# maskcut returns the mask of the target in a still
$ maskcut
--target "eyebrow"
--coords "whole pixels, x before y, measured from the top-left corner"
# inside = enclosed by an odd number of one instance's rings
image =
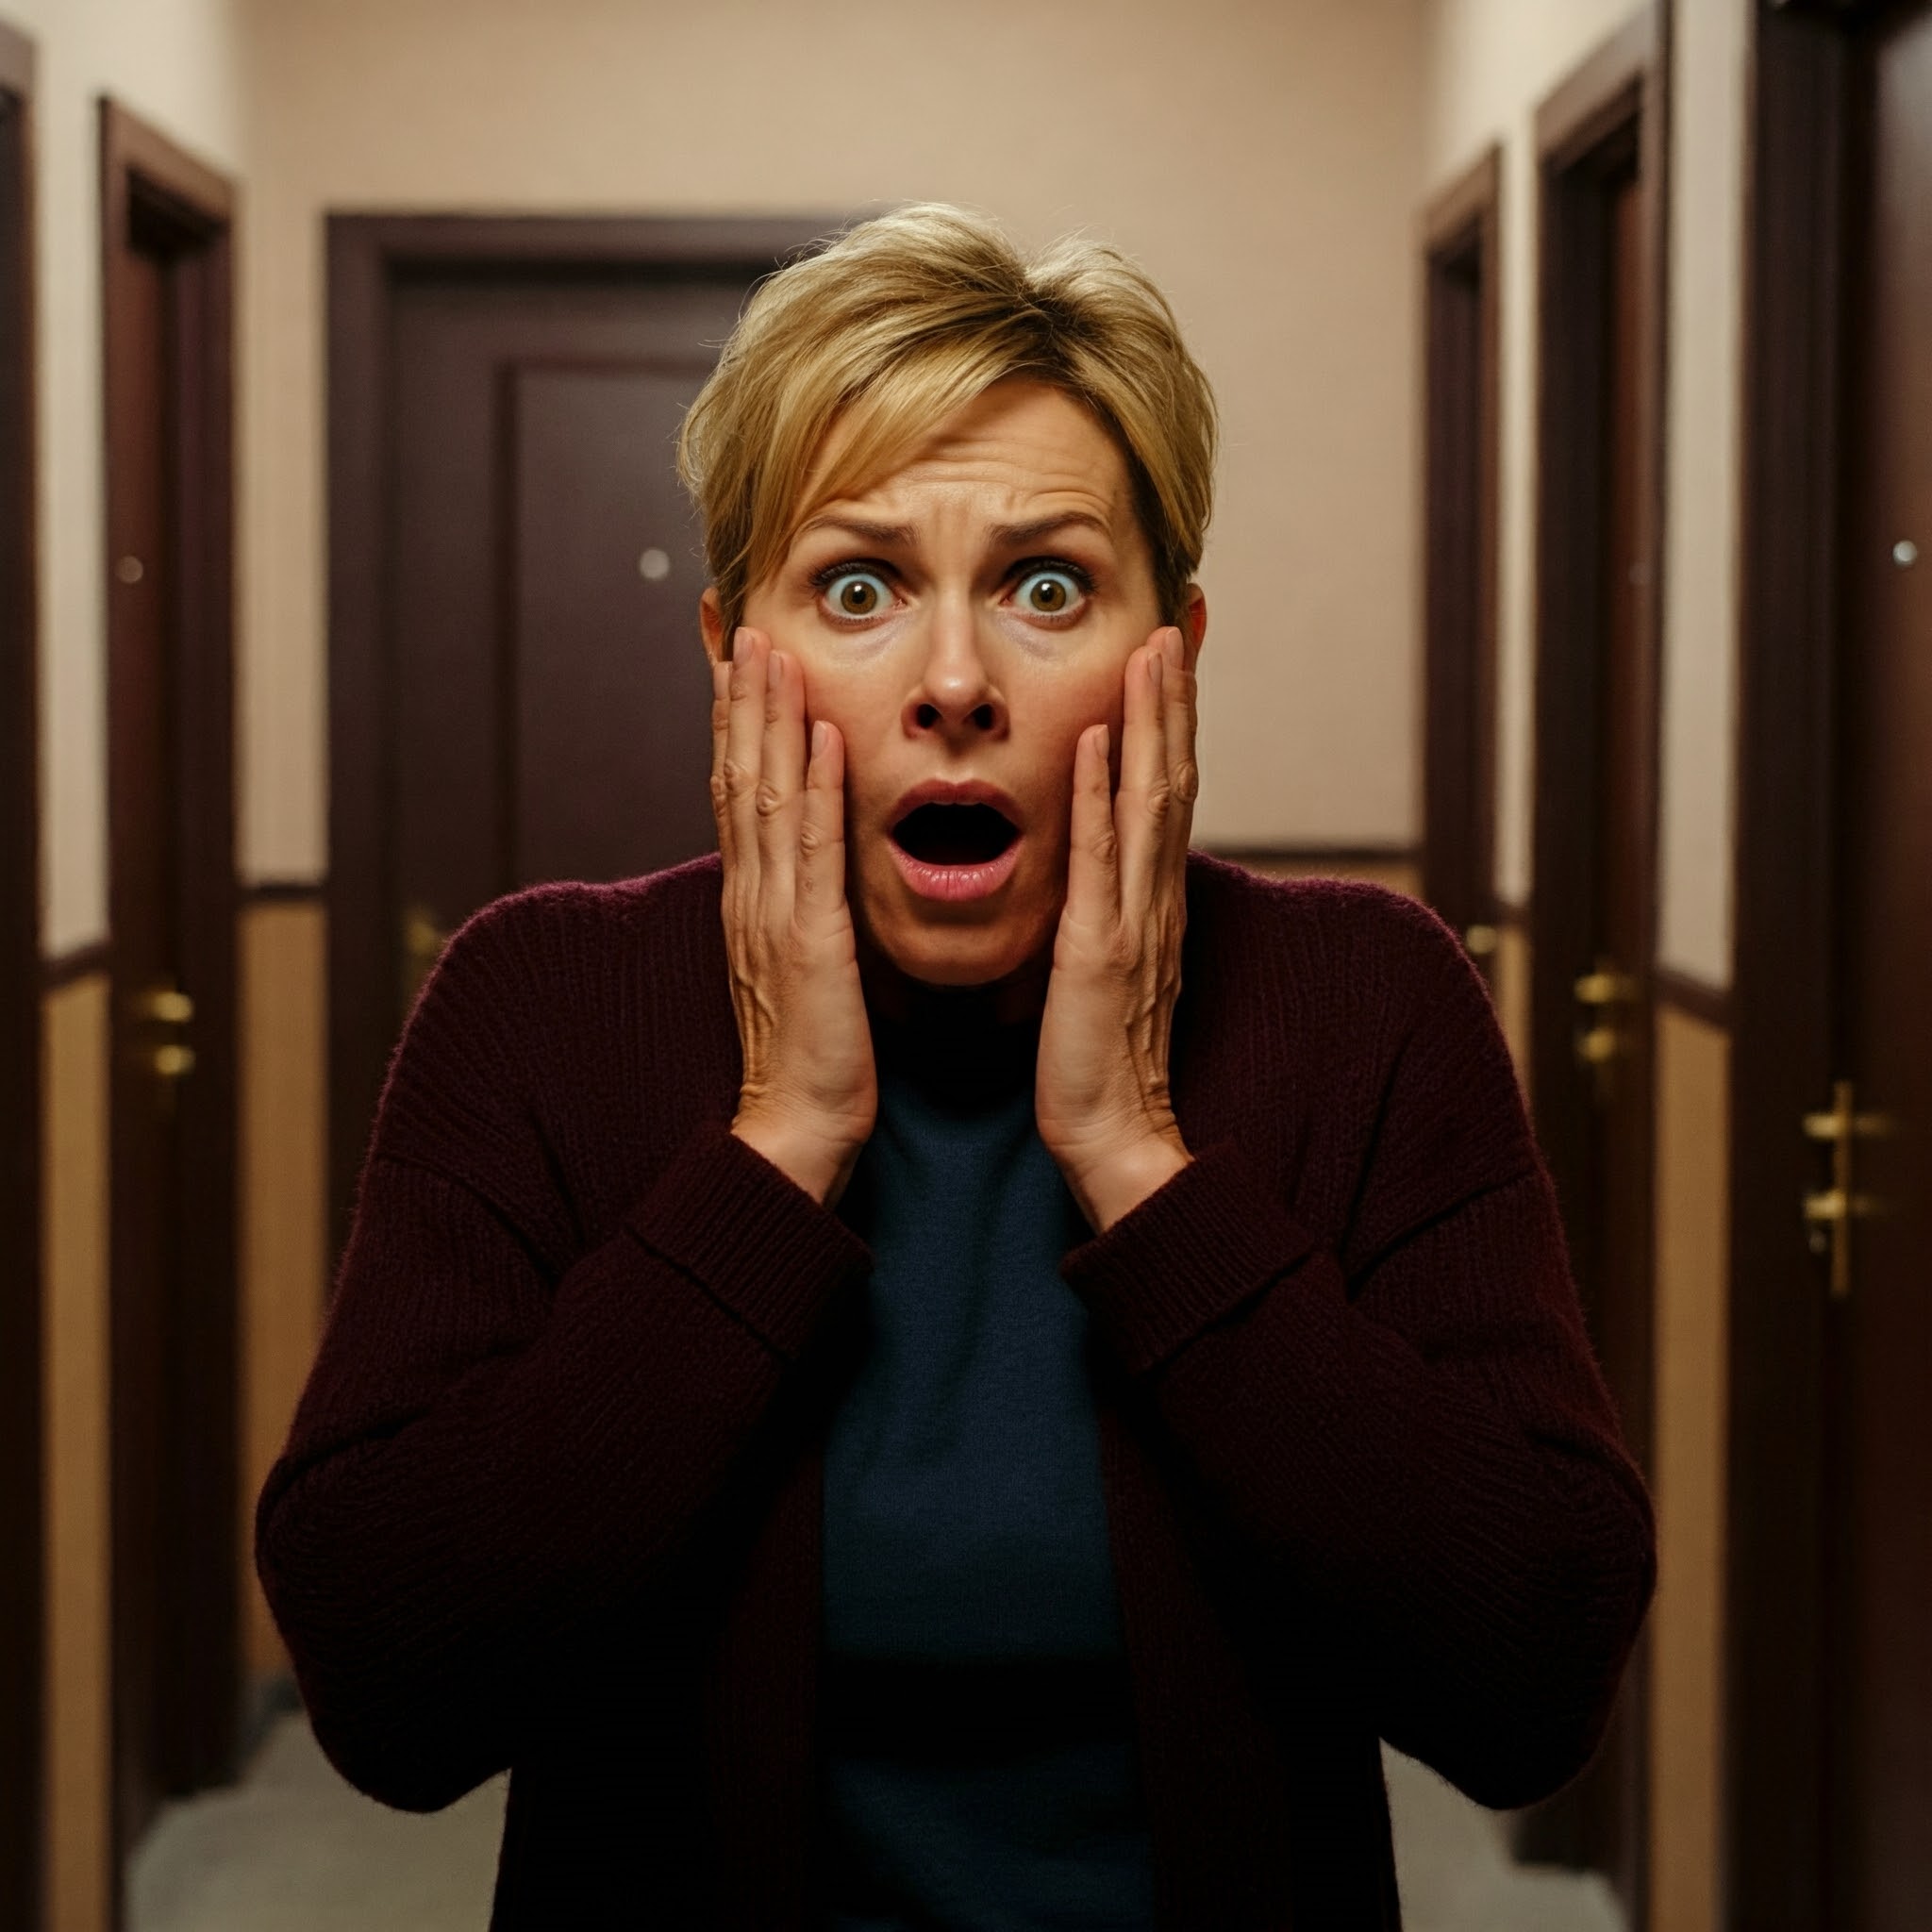
[[[1109,523],[1088,511],[1067,511],[1023,524],[993,526],[992,537],[1002,545],[1024,546],[1068,527],[1087,527],[1111,540],[1113,533]],[[891,525],[841,516],[823,516],[809,520],[796,533],[801,538],[822,529],[836,530],[881,547],[911,547],[917,542],[917,532],[910,525]]]

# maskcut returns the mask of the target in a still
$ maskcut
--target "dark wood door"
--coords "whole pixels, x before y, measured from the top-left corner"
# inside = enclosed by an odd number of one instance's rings
[[[1535,849],[1532,938],[1532,1083],[1537,1128],[1556,1182],[1583,1306],[1628,1445],[1646,1469],[1651,1454],[1654,953],[1662,174],[1657,21],[1642,14],[1553,96],[1539,115],[1541,175]],[[1641,1641],[1598,1757],[1575,1786],[1524,1822],[1520,1851],[1603,1871],[1635,1927],[1646,1913],[1646,1652]]]
[[[704,853],[715,843],[708,795],[708,676],[696,617],[706,575],[697,524],[675,478],[675,436],[756,279],[836,223],[336,218],[331,224],[331,1192],[341,1239],[388,1057],[419,984],[451,930],[487,901],[531,882],[633,876]]]
[[[1488,974],[1497,945],[1493,879],[1496,702],[1495,659],[1500,154],[1493,149],[1433,205],[1426,221],[1424,273],[1426,387],[1424,444],[1425,608],[1424,894],[1451,925]]]
[[[1932,1909],[1932,10],[1921,9],[1871,45],[1869,241],[1858,377],[1859,448],[1848,544],[1854,608],[1845,641],[1844,792],[1840,828],[1840,1108],[1822,1100],[1809,1128],[1842,1168],[1818,1176],[1827,1214],[1834,1191],[1850,1195],[1851,1220],[1816,1223],[1831,1277],[1826,1464],[1830,1624],[1831,1925],[1845,1932],[1920,1932]]]
[[[398,963],[390,1019],[399,1028],[415,985],[447,931],[489,899],[525,885],[556,878],[610,879],[654,870],[708,850],[714,843],[708,789],[709,682],[695,615],[706,576],[696,525],[672,466],[676,429],[735,320],[744,287],[725,281],[500,280],[425,281],[403,289],[394,308],[393,789],[389,919]]]
[[[112,929],[110,1354],[115,1849],[124,1857],[162,1800],[232,1774],[239,1712],[234,1243],[234,923],[229,547],[227,188],[110,104],[104,113],[104,329],[108,475],[109,913]]]

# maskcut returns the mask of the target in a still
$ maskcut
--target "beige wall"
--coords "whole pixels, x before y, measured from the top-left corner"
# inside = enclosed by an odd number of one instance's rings
[[[40,383],[40,591],[42,603],[42,927],[45,951],[59,954],[102,937],[106,929],[104,645],[97,97],[104,91],[175,140],[227,170],[242,163],[236,17],[241,0],[0,0],[0,13],[35,41],[39,55],[36,124]]]
[[[1497,889],[1508,904],[1524,904],[1531,887],[1531,836],[1535,448],[1536,180],[1534,117],[1537,105],[1573,68],[1637,10],[1631,0],[1438,0],[1432,8],[1424,190],[1430,192],[1456,178],[1493,141],[1503,149],[1500,256],[1501,358],[1498,599]]]
[[[1738,437],[1744,97],[1748,0],[1681,0],[1674,9],[1670,232],[1659,958],[1718,988],[1729,982]],[[1534,578],[1536,107],[1566,75],[1637,10],[1630,0],[1438,0],[1432,10],[1425,177],[1431,188],[1450,181],[1491,139],[1503,142],[1503,366],[1499,632],[1498,888],[1508,902],[1521,905],[1531,891]]]
[[[1170,291],[1226,411],[1220,508],[1205,575],[1213,612],[1204,675],[1200,839],[1233,843],[1407,841],[1414,834],[1414,301],[1411,222],[1421,162],[1422,0],[1082,0],[1044,7],[1036,0],[853,0],[833,9],[740,0],[675,8],[621,0],[263,0],[251,10],[247,341],[246,869],[252,875],[313,875],[325,863],[321,211],[327,208],[838,211],[920,195],[986,206],[1029,240],[1084,225],[1137,253]]]
[[[1658,957],[1665,964],[1715,987],[1728,987],[1731,977],[1735,671],[1738,622],[1746,87],[1750,34],[1750,0],[1680,0],[1675,14],[1674,86],[1680,106],[1674,122],[1670,264],[1670,341],[1662,713]]]

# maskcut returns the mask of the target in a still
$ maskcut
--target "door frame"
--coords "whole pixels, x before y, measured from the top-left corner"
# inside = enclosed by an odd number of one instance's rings
[[[183,979],[193,987],[195,1074],[179,1089],[182,1192],[201,1210],[184,1219],[181,1274],[197,1291],[174,1315],[178,1352],[164,1364],[137,1358],[125,1265],[110,1264],[111,1478],[114,1567],[123,1577],[136,1558],[142,1508],[159,1509],[162,1538],[179,1556],[155,1578],[154,1630],[142,1628],[142,1606],[118,1586],[113,1593],[114,1850],[123,1860],[144,1820],[129,1815],[124,1776],[132,1659],[165,1646],[170,1666],[157,1687],[156,1795],[190,1790],[233,1775],[240,1730],[236,1172],[236,875],[234,851],[232,183],[105,95],[99,102],[101,210],[110,929],[119,929],[114,853],[121,814],[135,808],[127,774],[129,633],[115,593],[126,509],[116,479],[127,472],[128,405],[122,373],[136,349],[125,334],[122,240],[136,222],[170,254],[178,344],[169,403],[176,426],[175,638],[176,832],[185,873],[177,888],[178,945]],[[130,988],[116,946],[110,1038],[117,1042]],[[125,1194],[115,1194],[110,1250],[125,1251]]]
[[[1835,1323],[1822,1262],[1808,1251],[1798,1205],[1824,1178],[1817,1149],[1799,1131],[1803,1113],[1827,1104],[1835,1066],[1839,645],[1855,590],[1845,546],[1857,433],[1851,369],[1857,356],[1862,126],[1857,42],[1860,32],[1895,8],[1856,0],[1758,0],[1749,83],[1738,777],[1730,1158],[1731,1175],[1723,1833],[1724,1925],[1739,1932],[1826,1932],[1831,1921],[1828,1624],[1827,1374]]]
[[[42,1807],[46,1692],[42,1229],[42,991],[41,960],[36,471],[34,140],[35,46],[15,29],[0,22],[0,1248],[9,1258],[0,1307],[0,1785],[10,1796],[0,1811],[0,1923],[30,1927],[40,1924],[43,1888]]]
[[[1492,142],[1465,172],[1432,199],[1423,216],[1424,701],[1422,708],[1424,829],[1422,856],[1423,895],[1457,930],[1486,975],[1492,970],[1497,915],[1495,886],[1499,417],[1502,148]],[[1449,336],[1445,311],[1467,302],[1466,284],[1473,273],[1477,279],[1478,303],[1473,372]],[[1477,479],[1473,498],[1462,486],[1473,460]]]
[[[1645,278],[1640,357],[1639,499],[1647,596],[1639,618],[1641,793],[1650,803],[1641,835],[1649,871],[1640,942],[1627,967],[1641,988],[1630,1012],[1633,1050],[1619,1070],[1639,1088],[1633,1115],[1644,1124],[1632,1212],[1643,1274],[1628,1340],[1639,1379],[1623,1420],[1627,1445],[1642,1469],[1653,1467],[1655,1308],[1652,1257],[1655,1049],[1655,968],[1666,377],[1671,0],[1651,0],[1547,95],[1535,115],[1538,195],[1537,401],[1533,891],[1527,913],[1531,958],[1530,1059],[1539,1137],[1567,1207],[1589,1162],[1590,1104],[1574,1050],[1577,1015],[1572,981],[1591,965],[1597,844],[1597,671],[1604,659],[1600,488],[1607,441],[1599,399],[1609,328],[1601,267],[1610,181],[1634,160],[1641,179],[1639,215]],[[1622,1763],[1605,1760],[1591,1775],[1615,1779],[1628,1841],[1623,1869],[1608,1874],[1637,1932],[1648,1915],[1648,1638],[1641,1639],[1628,1670],[1612,1745]],[[1539,1811],[1532,1828],[1574,1854],[1583,1837],[1586,1793],[1575,1787]]]
[[[659,275],[741,269],[749,280],[803,253],[851,223],[851,214],[816,217],[469,216],[440,213],[341,211],[326,216],[327,316],[329,853],[327,904],[330,1272],[348,1233],[355,1192],[394,1037],[391,996],[400,967],[389,921],[389,834],[396,794],[388,663],[390,560],[385,548],[390,508],[387,429],[392,313],[399,288],[413,276],[512,271]]]

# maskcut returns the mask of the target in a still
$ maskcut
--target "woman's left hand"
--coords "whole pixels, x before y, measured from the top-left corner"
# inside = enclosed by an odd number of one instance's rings
[[[1095,1232],[1103,1231],[1188,1164],[1191,1158],[1170,1104],[1169,1057],[1186,919],[1186,858],[1198,775],[1195,755],[1195,677],[1182,631],[1170,625],[1157,632],[1126,661],[1120,792],[1110,791],[1108,726],[1094,724],[1081,734],[1075,749],[1067,897],[1058,930],[1038,1051],[1035,1112],[1039,1130]]]

